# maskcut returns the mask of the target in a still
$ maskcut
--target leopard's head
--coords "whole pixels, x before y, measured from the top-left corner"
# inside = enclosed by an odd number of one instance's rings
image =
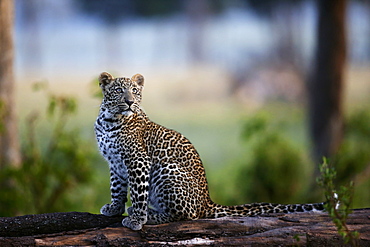
[[[103,97],[102,106],[107,109],[110,114],[115,115],[122,115],[129,116],[140,111],[140,105],[142,97],[142,91],[144,84],[144,77],[139,74],[134,75],[131,79],[122,77],[120,78],[115,78],[110,74],[106,72],[102,72],[99,78],[99,84],[101,88],[103,93]]]

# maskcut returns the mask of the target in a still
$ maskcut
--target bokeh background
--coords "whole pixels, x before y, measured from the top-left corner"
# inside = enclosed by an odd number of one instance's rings
[[[129,77],[139,72],[145,76],[143,107],[153,121],[180,132],[189,138],[200,154],[206,169],[211,195],[215,202],[229,205],[261,201],[280,203],[301,203],[324,200],[323,192],[315,182],[320,161],[310,129],[310,97],[321,90],[319,86],[309,92],[310,81],[316,70],[320,1],[302,0],[155,0],[62,0],[15,0],[13,29],[14,45],[14,105],[17,128],[13,134],[19,141],[21,160],[15,164],[3,163],[0,167],[0,216],[9,216],[60,211],[84,211],[98,213],[101,206],[110,201],[108,164],[100,157],[94,137],[93,125],[99,110],[100,99],[97,78],[101,72],[107,71],[118,77]],[[345,28],[344,44],[347,51],[338,50],[337,54],[343,55],[343,68],[338,69],[343,78],[338,80],[340,113],[339,139],[330,144],[336,148],[325,154],[337,171],[337,185],[347,185],[351,180],[355,182],[354,207],[370,207],[370,0],[337,0],[326,12],[343,3],[344,10],[338,12]],[[334,33],[341,28],[333,24]]]

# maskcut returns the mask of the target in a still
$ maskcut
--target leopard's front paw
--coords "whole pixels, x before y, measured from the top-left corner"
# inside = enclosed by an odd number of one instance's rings
[[[114,203],[110,203],[112,204],[106,204],[100,209],[100,213],[107,216],[113,216],[122,215],[125,211],[125,205]]]
[[[133,230],[141,230],[144,223],[139,220],[138,221],[135,217],[129,216],[125,218],[122,221],[122,225],[125,227],[129,228]]]

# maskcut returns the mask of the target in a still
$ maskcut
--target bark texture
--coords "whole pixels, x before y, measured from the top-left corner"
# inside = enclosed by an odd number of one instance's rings
[[[309,213],[281,214],[256,217],[230,217],[215,219],[204,219],[193,221],[184,221],[152,226],[147,225],[140,231],[135,231],[119,226],[123,217],[109,217],[87,213],[69,212],[0,218],[0,246],[63,246],[67,245],[100,246],[201,246],[209,245],[218,246],[292,246],[346,246],[343,242],[329,216],[325,213]],[[349,217],[347,223],[351,231],[357,230],[360,235],[358,242],[359,246],[370,246],[370,209],[356,209]]]

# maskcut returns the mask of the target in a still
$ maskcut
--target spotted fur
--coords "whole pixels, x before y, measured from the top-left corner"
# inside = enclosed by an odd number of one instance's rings
[[[143,75],[138,74],[130,78],[115,78],[107,72],[100,74],[99,82],[104,97],[100,108],[100,112],[95,124],[95,132],[100,151],[109,164],[110,170],[111,203],[104,205],[101,209],[101,213],[108,216],[119,215],[124,213],[127,200],[127,191],[129,187],[132,205],[127,211],[129,215],[122,222],[123,226],[136,230],[140,230],[144,224],[158,224],[182,220],[192,220],[200,218],[214,218],[226,216],[250,216],[281,212],[285,213],[323,210],[323,203],[286,205],[266,203],[256,203],[234,206],[225,206],[214,203],[209,195],[205,171],[198,153],[190,141],[181,134],[150,121],[140,106],[144,81]]]

